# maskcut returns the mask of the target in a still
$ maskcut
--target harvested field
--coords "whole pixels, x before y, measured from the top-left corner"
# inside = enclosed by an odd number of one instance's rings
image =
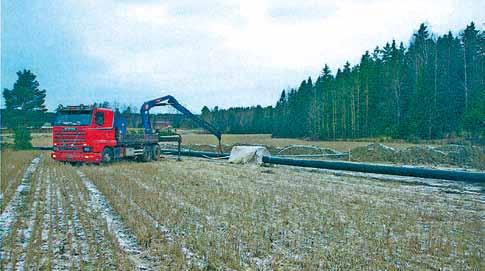
[[[362,174],[336,174],[332,171],[303,169],[292,167],[261,167],[254,165],[235,165],[220,161],[186,158],[179,162],[169,158],[149,163],[121,162],[103,166],[86,166],[76,167],[53,162],[45,152],[25,185],[25,190],[19,198],[10,223],[0,219],[1,247],[0,269],[99,269],[146,270],[233,269],[237,270],[360,269],[449,269],[480,270],[483,256],[483,226],[485,218],[482,189],[454,184],[453,189],[443,183],[409,178],[395,178]],[[32,157],[26,160],[25,169],[30,163]]]
[[[0,221],[1,244],[0,259],[0,269],[5,270],[30,269],[51,269],[58,270],[87,268],[96,270],[105,269],[130,269],[131,263],[116,241],[114,234],[108,228],[106,220],[99,214],[99,210],[94,209],[89,199],[89,193],[71,166],[62,165],[44,157],[30,177],[22,196],[18,202],[18,207],[9,215],[15,218],[11,223],[6,223],[4,217],[7,210],[3,212]]]
[[[346,151],[358,147],[366,146],[373,141],[315,141],[298,139],[284,138],[272,138],[270,134],[223,134],[223,143],[230,146],[236,144],[257,144],[279,148],[281,148],[290,145],[312,145],[321,147],[334,149],[340,151]],[[195,145],[217,145],[217,140],[213,135],[207,134],[199,134],[190,133],[182,135],[184,145],[190,146]],[[405,143],[389,143],[390,146],[398,148],[402,148],[416,145],[417,144]]]
[[[33,133],[31,134],[32,138],[31,142],[34,147],[47,146],[51,146],[52,144],[52,134],[50,133]],[[3,144],[13,144],[14,140],[14,136],[13,133],[6,133],[2,132],[0,135],[0,143]]]
[[[32,160],[38,152],[26,151],[13,151],[9,149],[1,150],[0,163],[0,189],[1,187],[0,196],[0,211],[3,211],[5,207],[9,202],[22,180],[23,175]]]
[[[346,151],[358,147],[366,146],[374,141],[370,140],[354,141],[317,141],[297,139],[287,138],[272,138],[270,134],[223,134],[223,143],[229,146],[237,144],[258,144],[277,148],[281,148],[290,145],[312,145],[321,147],[334,149],[340,151]],[[182,144],[188,147],[202,145],[210,145],[214,147],[210,150],[214,149],[217,143],[217,139],[212,134],[206,134],[194,133],[190,131],[181,131],[183,140]],[[48,133],[34,133],[32,136],[32,142],[33,146],[52,146],[52,135]],[[397,142],[395,143],[384,143],[387,145],[397,148],[402,148],[416,146],[416,144]],[[13,136],[8,133],[5,137],[7,143],[11,143],[14,141],[9,139]]]
[[[42,146],[51,146],[52,144],[52,134],[50,133],[35,133],[33,134],[32,135],[32,145],[37,147]]]
[[[185,158],[183,162],[169,160],[156,163],[140,164],[119,163],[109,167],[86,167],[81,169],[105,194],[109,195],[125,220],[135,220],[128,224],[139,229],[136,233],[149,250],[160,248],[160,243],[173,242],[182,251],[188,250],[208,266],[238,269],[308,269],[336,267],[340,269],[359,268],[384,269],[404,268],[411,269],[430,268],[479,269],[483,249],[481,245],[483,220],[483,205],[479,193],[457,194],[445,194],[441,189],[422,186],[407,185],[396,182],[383,182],[356,177],[335,175],[286,167],[264,168],[248,165],[243,166],[211,161]],[[129,218],[138,212],[140,218]]]

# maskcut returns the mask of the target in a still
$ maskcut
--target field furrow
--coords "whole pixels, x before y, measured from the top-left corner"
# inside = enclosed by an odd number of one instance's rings
[[[116,237],[109,229],[107,221],[102,215],[103,210],[93,208],[89,193],[73,167],[56,163],[48,159],[39,163],[40,159],[36,158],[26,172],[17,192],[2,215],[2,236],[0,266],[0,270],[35,270],[42,269],[53,270],[86,269],[97,270],[132,269],[132,264],[127,260],[129,256],[122,250]]]
[[[15,194],[18,187],[21,183],[23,179],[23,176],[30,165],[33,158],[39,155],[37,152],[27,151],[13,151],[8,149],[6,150],[2,150],[0,156],[0,211],[3,212],[10,201]]]
[[[25,224],[23,228],[20,232],[19,230],[19,234],[16,238],[17,240],[18,250],[15,269],[18,270],[24,270],[26,266],[26,260],[29,246],[31,248],[31,240],[34,233],[34,228],[37,222],[37,215],[38,215],[41,203],[40,199],[45,187],[44,186],[44,172],[42,168],[38,175],[34,177],[36,179],[32,182],[35,184],[35,193],[32,200],[29,205],[23,209],[24,215],[21,216]]]
[[[21,209],[25,202],[28,192],[30,189],[31,177],[33,173],[37,168],[41,160],[41,157],[35,157],[31,162],[31,163],[24,173],[20,184],[16,189],[16,191],[11,200],[3,211],[0,217],[0,245],[2,245],[5,237],[12,229],[12,224],[16,221],[18,214],[19,209]]]
[[[53,187],[53,183],[51,180],[51,173],[49,167],[49,173],[47,177],[46,176],[47,186],[45,196],[45,206],[43,214],[43,220],[41,226],[40,234],[37,238],[39,246],[36,248],[38,249],[37,253],[32,253],[37,256],[35,258],[36,262],[35,266],[46,266],[46,261],[50,259],[48,253],[51,247],[50,239],[51,233],[51,226],[54,220],[52,214],[55,210],[53,207],[53,200],[52,195]]]
[[[117,214],[103,195],[96,187],[81,171],[77,171],[77,172],[90,194],[90,204],[92,208],[100,213],[106,221],[109,230],[115,237],[121,249],[127,254],[130,261],[132,261],[135,266],[138,270],[152,270],[151,264],[141,257],[141,253],[142,251],[135,236],[131,234]]]
[[[119,198],[126,199],[130,207],[136,212],[137,212],[148,221],[151,223],[151,226],[158,230],[163,237],[172,245],[174,245],[174,238],[173,234],[169,228],[164,225],[160,224],[158,220],[150,213],[133,200],[130,196],[126,196],[122,190],[116,185],[116,181],[112,180],[109,184],[111,189],[116,193]],[[207,262],[197,255],[183,244],[182,243],[180,248],[186,259],[189,266],[195,266],[198,268],[203,269],[207,267]],[[133,182],[140,186],[148,192],[151,190],[148,185],[138,181],[137,179]],[[180,206],[184,206],[183,202]]]
[[[71,256],[77,268],[81,268],[81,262],[88,262],[89,258],[88,251],[89,253],[89,248],[86,231],[82,224],[79,212],[78,206],[75,202],[75,198],[70,187],[72,187],[68,184],[63,188],[66,189],[63,193],[67,194],[70,206],[71,214],[70,220],[72,224],[71,230],[69,233],[73,239],[73,253]]]

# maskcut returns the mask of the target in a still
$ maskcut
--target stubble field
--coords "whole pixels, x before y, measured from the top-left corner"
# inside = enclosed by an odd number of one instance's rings
[[[356,147],[366,146],[375,140],[349,141],[314,141],[289,138],[272,138],[270,134],[223,134],[223,143],[229,146],[236,144],[257,144],[275,147],[284,147],[292,144],[299,145],[311,145],[334,149],[340,151],[347,151]],[[182,136],[182,145],[189,147],[195,145],[217,145],[217,140],[212,134],[196,133],[191,130],[180,130],[178,131]],[[37,147],[44,146],[52,146],[52,133],[32,133],[32,144]],[[397,142],[385,143],[391,147],[402,148],[416,145],[416,144]],[[3,134],[3,139],[5,143],[13,144],[13,134]]]
[[[482,191],[462,187],[416,185],[414,179],[404,179],[400,181],[385,177],[369,178],[364,175],[336,174],[329,171],[300,169],[291,167],[261,167],[254,165],[235,165],[220,161],[185,158],[180,162],[170,158],[148,163],[120,162],[104,166],[85,166],[75,167],[52,161],[47,152],[9,152],[2,152],[2,213],[0,217],[1,269],[77,269],[170,270],[207,269],[223,270],[374,269],[435,269],[480,270],[483,257],[483,227],[485,218]]]

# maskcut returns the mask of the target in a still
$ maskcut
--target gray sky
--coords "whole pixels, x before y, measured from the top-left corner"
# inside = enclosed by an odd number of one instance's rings
[[[362,53],[393,39],[406,43],[422,21],[428,23],[434,33],[442,34],[450,30],[456,33],[472,21],[482,30],[485,22],[485,1],[427,0],[297,1],[253,0],[165,1],[64,0],[54,1],[36,0],[30,1],[2,0],[2,88],[11,88],[16,78],[15,72],[26,67],[37,74],[40,85],[48,91],[47,104],[50,110],[58,104],[75,104],[106,100],[140,106],[143,101],[168,94],[174,96],[197,113],[203,105],[224,107],[274,104],[282,89],[299,85],[300,81],[310,76],[315,77],[327,62],[334,71],[348,60],[353,64],[359,60]]]

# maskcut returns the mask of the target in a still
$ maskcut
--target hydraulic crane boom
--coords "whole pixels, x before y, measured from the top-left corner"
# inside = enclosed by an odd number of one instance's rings
[[[186,108],[179,103],[172,95],[168,95],[162,97],[145,102],[142,106],[140,111],[142,119],[142,123],[144,128],[145,134],[152,134],[153,131],[149,117],[149,111],[152,107],[170,105],[181,113],[193,120],[198,125],[211,133],[218,139],[219,144],[219,148],[221,151],[221,140],[222,134],[219,130],[209,123],[200,118],[192,113]]]

